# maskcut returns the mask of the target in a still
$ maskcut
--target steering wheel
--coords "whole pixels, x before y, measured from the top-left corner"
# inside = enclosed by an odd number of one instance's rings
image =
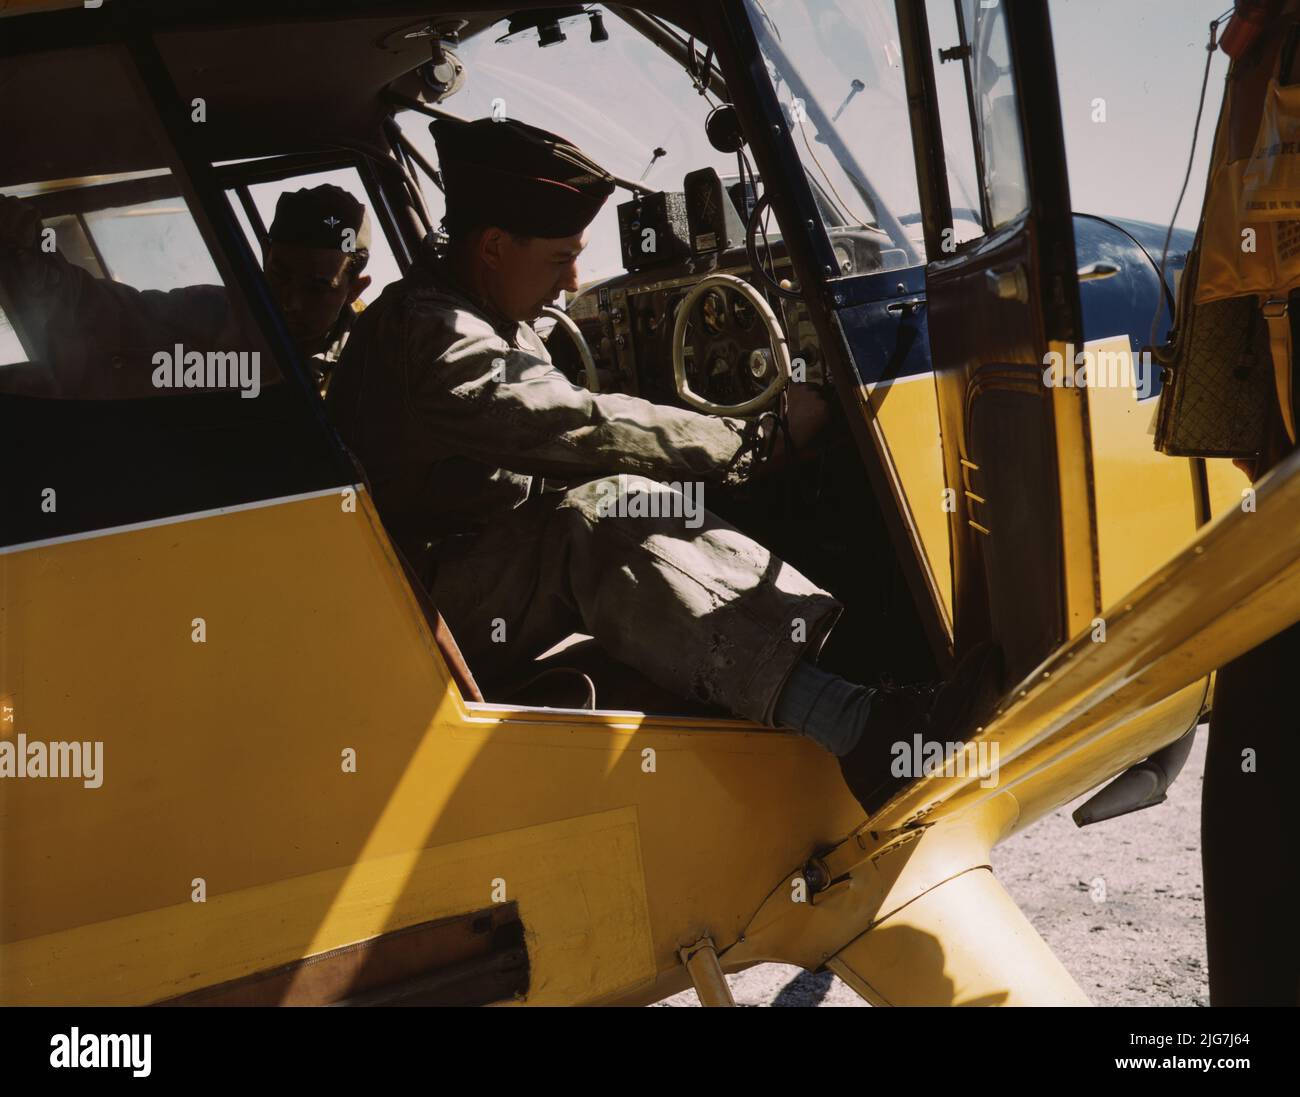
[[[586,387],[591,393],[600,392],[594,357],[589,345],[579,327],[565,311],[553,306],[545,306],[542,310],[543,314],[551,317],[557,321],[557,325],[567,333],[575,345],[583,366]]]
[[[764,296],[748,283],[732,275],[715,273],[706,276],[691,289],[677,309],[672,342],[672,358],[676,391],[683,402],[698,411],[721,416],[741,416],[755,414],[773,403],[790,380],[791,366],[786,338],[779,321]],[[752,398],[733,405],[718,404],[691,390],[686,371],[686,329],[692,313],[704,295],[715,288],[737,293],[761,320],[771,348],[774,377],[762,392]],[[749,354],[750,368],[758,377],[757,367],[762,366],[765,372],[768,364],[761,350],[753,350]],[[697,333],[704,330],[704,325],[698,322],[695,326]]]

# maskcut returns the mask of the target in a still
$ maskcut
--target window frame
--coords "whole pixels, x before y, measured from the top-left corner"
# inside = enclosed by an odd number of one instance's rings
[[[411,240],[401,231],[386,190],[371,157],[343,148],[336,150],[276,155],[244,161],[214,165],[213,169],[222,192],[234,191],[260,242],[264,241],[267,229],[247,188],[257,184],[272,183],[307,175],[351,168],[357,171],[367,195],[372,219],[382,232],[403,275],[408,272],[415,258]],[[394,162],[393,169],[401,172]]]

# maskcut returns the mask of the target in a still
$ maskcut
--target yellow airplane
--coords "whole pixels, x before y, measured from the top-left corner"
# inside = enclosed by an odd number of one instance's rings
[[[1158,803],[1205,707],[1211,671],[1300,618],[1300,456],[1285,461],[1242,503],[1246,481],[1227,463],[1162,456],[1149,435],[1160,379],[1140,358],[1154,319],[1164,333],[1189,234],[1177,234],[1163,279],[1157,227],[1071,213],[1046,0],[983,7],[859,0],[650,0],[631,6],[257,4],[0,2],[0,190],[39,209],[50,250],[120,293],[213,289],[261,367],[260,391],[133,392],[127,375],[173,341],[96,314],[82,332],[40,326],[0,256],[0,997],[5,1004],[642,1004],[693,986],[707,1005],[731,1001],[724,975],[768,960],[833,971],[872,1004],[1065,1004],[1086,997],[990,871],[994,845],[1093,788],[1084,822]],[[771,407],[789,376],[832,386],[839,418],[820,460],[756,494],[727,501],[722,512],[837,595],[849,610],[824,659],[847,674],[938,677],[975,643],[993,637],[1006,653],[1013,686],[967,747],[906,774],[866,819],[827,752],[794,735],[691,708],[578,644],[549,659],[585,672],[484,690],[389,538],[356,464],[338,441],[268,294],[256,256],[278,193],[331,181],[362,195],[376,222],[368,299],[407,268],[439,220],[438,175],[425,125],[443,115],[507,115],[565,133],[626,182],[592,230],[592,279],[555,318],[551,350],[577,382],[723,413]]]

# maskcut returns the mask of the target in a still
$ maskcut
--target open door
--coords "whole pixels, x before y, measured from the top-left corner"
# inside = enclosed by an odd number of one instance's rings
[[[859,444],[911,590],[941,665],[988,635],[1002,643],[1013,675],[1026,671],[1097,616],[1099,600],[1090,483],[1085,390],[1044,383],[1049,352],[1074,360],[1073,344],[1082,346],[1076,262],[1047,0],[735,0],[721,6],[720,56],[750,76],[727,85],[741,111],[756,121],[751,141],[802,285],[815,288],[829,316],[820,343],[846,352],[849,368],[832,370],[843,405],[862,411]]]
[[[1084,391],[1050,383],[1082,342],[1070,202],[1054,58],[1046,0],[955,0],[955,40],[931,40],[954,32],[951,17],[934,3],[897,2],[927,253],[926,280],[930,338],[943,446],[953,573],[954,640],[957,653],[989,635],[1003,645],[1011,679],[1018,680],[1065,639],[1087,625],[1099,610]],[[957,227],[949,185],[954,135],[941,133],[941,115],[950,126],[968,116],[979,210],[959,207]],[[966,111],[940,110],[939,88],[964,88]],[[977,232],[969,228],[974,212],[980,217]]]

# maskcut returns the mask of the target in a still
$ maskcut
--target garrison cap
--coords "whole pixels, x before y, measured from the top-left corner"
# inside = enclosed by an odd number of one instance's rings
[[[274,242],[313,248],[368,252],[371,235],[370,223],[365,207],[346,190],[330,183],[281,194],[277,202],[274,218],[268,230],[268,236]],[[344,249],[344,229],[351,229],[354,233],[353,247]]]
[[[429,125],[437,146],[447,201],[446,225],[452,231],[491,224],[519,235],[558,238],[576,235],[589,225],[616,186],[613,177],[563,137],[514,120],[479,119],[471,122],[441,117]]]

